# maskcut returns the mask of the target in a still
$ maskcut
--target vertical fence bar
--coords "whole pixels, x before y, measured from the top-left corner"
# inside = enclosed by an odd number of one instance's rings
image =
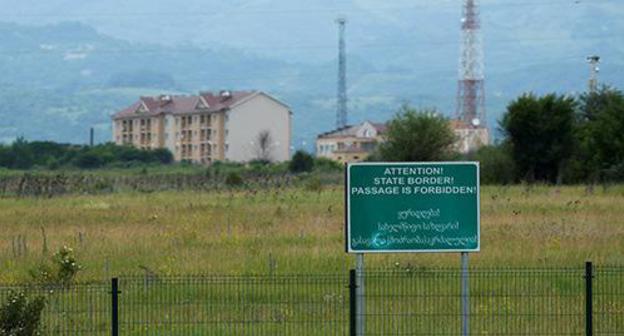
[[[349,272],[349,336],[357,336],[356,327],[356,319],[357,295],[356,272],[353,268]]]
[[[119,317],[118,296],[119,292],[118,287],[118,278],[112,278],[111,285],[111,325],[111,332],[112,336],[119,336]]]
[[[585,315],[586,319],[585,324],[586,336],[593,336],[593,266],[591,261],[587,261],[585,265]]]
[[[356,335],[361,336],[365,335],[365,306],[365,300],[364,283],[365,279],[364,268],[364,254],[358,253],[356,256],[356,286],[357,284],[356,293],[357,298],[356,305]]]

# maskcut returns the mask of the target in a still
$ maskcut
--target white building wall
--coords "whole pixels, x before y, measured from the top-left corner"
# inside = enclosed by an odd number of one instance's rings
[[[165,146],[172,154],[176,154],[175,150],[176,138],[175,117],[172,115],[166,115],[164,118],[164,142]]]
[[[269,131],[272,141],[270,146],[271,160],[275,162],[282,162],[290,159],[291,128],[291,117],[289,108],[262,93],[260,93],[238,105],[234,106],[226,115],[225,128],[225,157],[227,161],[246,162],[257,158],[257,139],[259,134],[264,131]]]
[[[117,141],[118,132],[117,131],[117,120],[112,119],[112,142],[116,144],[120,144]]]

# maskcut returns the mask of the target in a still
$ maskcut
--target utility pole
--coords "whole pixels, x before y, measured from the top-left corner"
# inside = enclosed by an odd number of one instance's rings
[[[596,55],[592,55],[587,57],[587,62],[589,63],[590,67],[589,91],[590,93],[594,93],[597,91],[598,85],[598,74],[600,70],[599,65],[600,61],[600,57]]]
[[[485,101],[484,53],[481,35],[481,26],[478,7],[477,0],[464,0],[461,20],[462,36],[461,52],[459,66],[459,74],[456,115],[457,119],[475,128],[486,128]]]
[[[93,147],[94,145],[94,129],[92,126],[90,129],[90,136],[89,141],[90,147]]]
[[[337,107],[336,126],[338,129],[346,126],[348,118],[347,103],[347,82],[346,73],[347,69],[346,50],[345,34],[347,19],[342,17],[336,20],[339,30],[339,59],[338,76],[337,99]]]

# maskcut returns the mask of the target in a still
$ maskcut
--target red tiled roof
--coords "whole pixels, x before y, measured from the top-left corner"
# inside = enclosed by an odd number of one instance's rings
[[[347,126],[328,132],[319,135],[318,138],[326,138],[347,137],[352,137],[356,136],[358,131],[362,125],[366,122],[364,122],[357,125]],[[377,131],[379,134],[383,134],[387,130],[387,125],[382,123],[377,123],[369,122]]]
[[[141,116],[155,116],[163,114],[192,114],[200,111],[197,107],[200,101],[200,97],[204,99],[208,105],[208,109],[201,110],[205,112],[215,112],[230,108],[232,106],[257,93],[257,91],[240,91],[236,92],[229,92],[229,96],[222,92],[217,94],[209,92],[201,92],[200,95],[190,96],[168,96],[164,95],[153,97],[141,97],[139,101],[113,115],[113,119]],[[137,111],[143,104],[146,108],[146,112],[138,114]]]

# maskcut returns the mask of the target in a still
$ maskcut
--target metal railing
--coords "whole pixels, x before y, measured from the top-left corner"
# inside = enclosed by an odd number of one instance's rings
[[[121,277],[110,282],[73,285],[69,287],[55,286],[0,286],[0,299],[4,301],[9,290],[21,290],[30,296],[43,295],[46,301],[41,324],[41,335],[355,335],[461,335],[461,279],[459,269],[398,268],[394,270],[370,271],[364,274],[364,292],[362,296],[356,295],[355,272],[333,275],[201,276],[165,276]],[[472,268],[469,274],[469,335],[624,335],[624,267],[595,267],[590,266],[574,268]],[[356,311],[358,300],[363,300],[363,312]],[[363,330],[356,330],[357,321],[363,321]]]

